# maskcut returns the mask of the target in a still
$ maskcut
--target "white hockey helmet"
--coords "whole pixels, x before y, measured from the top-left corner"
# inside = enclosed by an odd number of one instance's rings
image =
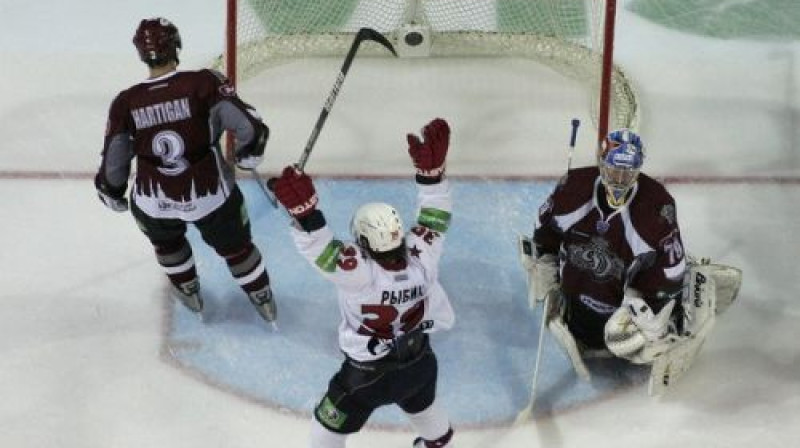
[[[403,243],[404,234],[402,221],[396,209],[388,204],[377,203],[367,203],[358,208],[353,217],[351,224],[352,233],[360,245],[367,245],[366,249],[376,253],[381,253],[391,251],[400,247]]]

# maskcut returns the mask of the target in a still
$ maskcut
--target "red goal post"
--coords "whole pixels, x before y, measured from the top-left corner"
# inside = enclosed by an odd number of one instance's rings
[[[613,63],[614,34],[617,0],[308,0],[301,2],[293,0],[227,0],[226,41],[224,58],[219,65],[234,82],[249,78],[267,68],[293,58],[345,55],[354,34],[361,27],[373,28],[389,37],[402,57],[485,57],[492,56],[529,58],[547,66],[588,88],[592,101],[588,108],[601,140],[610,128],[635,128],[640,118],[637,95],[624,71]]]

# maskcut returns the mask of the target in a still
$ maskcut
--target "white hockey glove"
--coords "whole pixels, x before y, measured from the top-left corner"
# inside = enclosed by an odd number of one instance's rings
[[[520,261],[528,276],[528,293],[529,303],[532,308],[544,300],[548,293],[559,287],[558,280],[558,263],[556,257],[550,254],[546,254],[536,258],[533,252],[533,245],[530,239],[524,236],[519,236],[519,249]]]
[[[636,364],[645,364],[649,363],[669,349],[672,344],[678,340],[670,324],[672,311],[675,304],[674,299],[665,305],[659,313],[655,314],[647,303],[640,297],[630,296],[626,293],[622,305],[614,312],[605,325],[605,342],[609,350],[617,356],[628,360]]]

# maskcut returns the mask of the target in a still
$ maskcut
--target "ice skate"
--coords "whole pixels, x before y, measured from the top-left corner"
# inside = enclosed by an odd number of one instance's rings
[[[250,300],[257,310],[260,316],[266,321],[272,323],[277,319],[277,307],[270,288],[268,284],[267,286],[260,290],[248,294]]]
[[[180,286],[172,285],[172,292],[176,299],[177,299],[187,308],[191,311],[199,314],[203,308],[203,301],[199,291],[199,282],[196,278],[192,280],[184,283],[183,282]]]

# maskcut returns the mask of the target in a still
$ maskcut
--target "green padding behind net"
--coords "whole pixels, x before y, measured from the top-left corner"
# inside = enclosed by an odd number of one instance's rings
[[[309,32],[316,33],[339,30],[345,25],[356,7],[358,0],[347,1],[317,0],[247,0],[263,26],[269,33],[282,34],[288,34],[296,32]]]
[[[580,38],[586,35],[588,27],[586,16],[586,11],[583,0],[560,0],[555,6],[552,1],[548,2],[525,0],[497,0],[496,5],[497,24],[499,32],[532,32],[548,36],[572,38]],[[544,17],[559,17],[558,21],[543,20]]]
[[[645,18],[668,27],[700,35],[721,38],[756,38],[760,39],[779,38],[797,39],[800,35],[800,0],[762,0],[746,2],[739,0],[635,0],[630,5],[630,9]]]

